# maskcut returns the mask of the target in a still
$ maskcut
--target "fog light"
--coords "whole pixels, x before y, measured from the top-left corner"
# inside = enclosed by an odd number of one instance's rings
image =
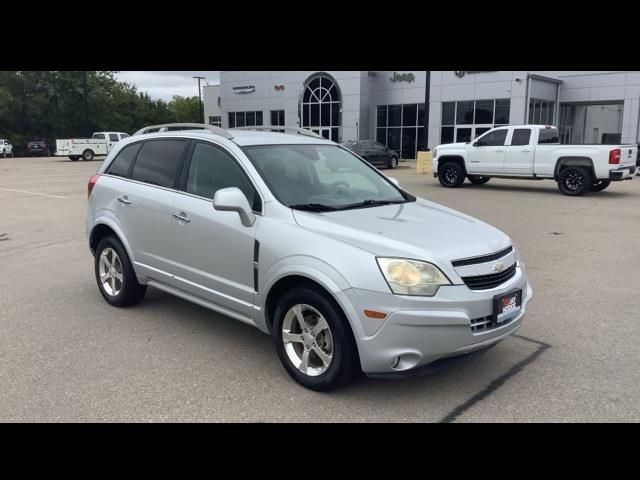
[[[391,362],[391,368],[393,368],[395,369],[398,365],[400,361],[400,357],[398,356],[397,356],[393,358]]]

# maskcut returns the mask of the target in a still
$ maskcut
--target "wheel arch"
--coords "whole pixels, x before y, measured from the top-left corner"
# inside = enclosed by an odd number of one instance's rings
[[[115,224],[107,219],[102,219],[95,223],[90,232],[89,237],[89,243],[91,252],[95,255],[96,248],[101,240],[107,236],[115,236],[123,246],[132,264],[134,263],[134,258],[130,246],[126,240],[122,230]]]
[[[592,158],[581,156],[568,156],[558,158],[558,159],[554,173],[554,179],[557,181],[561,171],[568,167],[583,167],[588,169],[591,174],[593,179],[597,178],[595,172]]]
[[[453,162],[459,164],[463,168],[465,176],[467,173],[466,164],[464,158],[460,155],[453,154],[449,155],[443,155],[438,158],[438,175],[441,169],[444,164]]]

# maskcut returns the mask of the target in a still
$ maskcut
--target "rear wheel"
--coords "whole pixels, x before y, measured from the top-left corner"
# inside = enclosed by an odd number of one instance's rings
[[[361,371],[356,344],[348,321],[343,312],[328,295],[319,288],[311,286],[300,286],[286,293],[277,305],[274,315],[274,324],[273,333],[278,355],[287,373],[297,382],[307,388],[318,391],[330,390],[352,381]]]
[[[90,149],[86,149],[83,153],[82,156],[83,160],[88,161],[89,161],[93,160],[94,156],[94,152]]]
[[[442,186],[449,188],[455,188],[459,187],[463,184],[465,177],[465,172],[459,162],[446,162],[438,169],[438,178]]]
[[[605,189],[611,184],[611,180],[598,180],[591,186],[590,190],[596,192],[601,191]]]
[[[558,186],[560,191],[564,194],[570,196],[579,196],[589,191],[594,182],[591,174],[587,168],[575,166],[577,167],[567,167],[560,172],[558,179]]]
[[[490,177],[481,176],[475,175],[468,175],[467,177],[472,184],[480,185],[483,184],[487,183],[490,179]]]
[[[138,281],[130,260],[124,248],[118,239],[112,236],[108,236],[101,240],[96,249],[94,267],[96,280],[100,291],[105,300],[112,305],[118,307],[124,307],[134,305],[140,302],[146,293],[146,285],[141,285]]]

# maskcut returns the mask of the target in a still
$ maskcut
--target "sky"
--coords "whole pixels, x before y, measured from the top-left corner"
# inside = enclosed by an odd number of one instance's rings
[[[193,76],[200,76],[205,77],[205,80],[201,80],[201,86],[219,83],[220,71],[121,71],[116,74],[117,78],[122,81],[135,85],[139,91],[147,92],[152,99],[160,99],[168,101],[175,95],[186,96],[194,96],[198,94],[197,81]]]

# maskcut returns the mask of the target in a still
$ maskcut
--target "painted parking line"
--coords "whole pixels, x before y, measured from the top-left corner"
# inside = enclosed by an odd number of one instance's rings
[[[0,187],[0,190],[20,193],[47,197],[51,198],[68,199],[82,198],[86,196],[83,194],[63,196],[61,195],[48,194],[39,192],[35,192],[23,190],[15,189],[4,187]]]
[[[441,423],[450,423],[454,421],[473,406],[490,395],[511,378],[522,371],[526,366],[534,361],[552,345],[520,335],[514,334],[513,337],[538,345],[534,352],[518,363],[514,365],[504,374],[495,379],[484,389],[455,408],[439,422]]]

